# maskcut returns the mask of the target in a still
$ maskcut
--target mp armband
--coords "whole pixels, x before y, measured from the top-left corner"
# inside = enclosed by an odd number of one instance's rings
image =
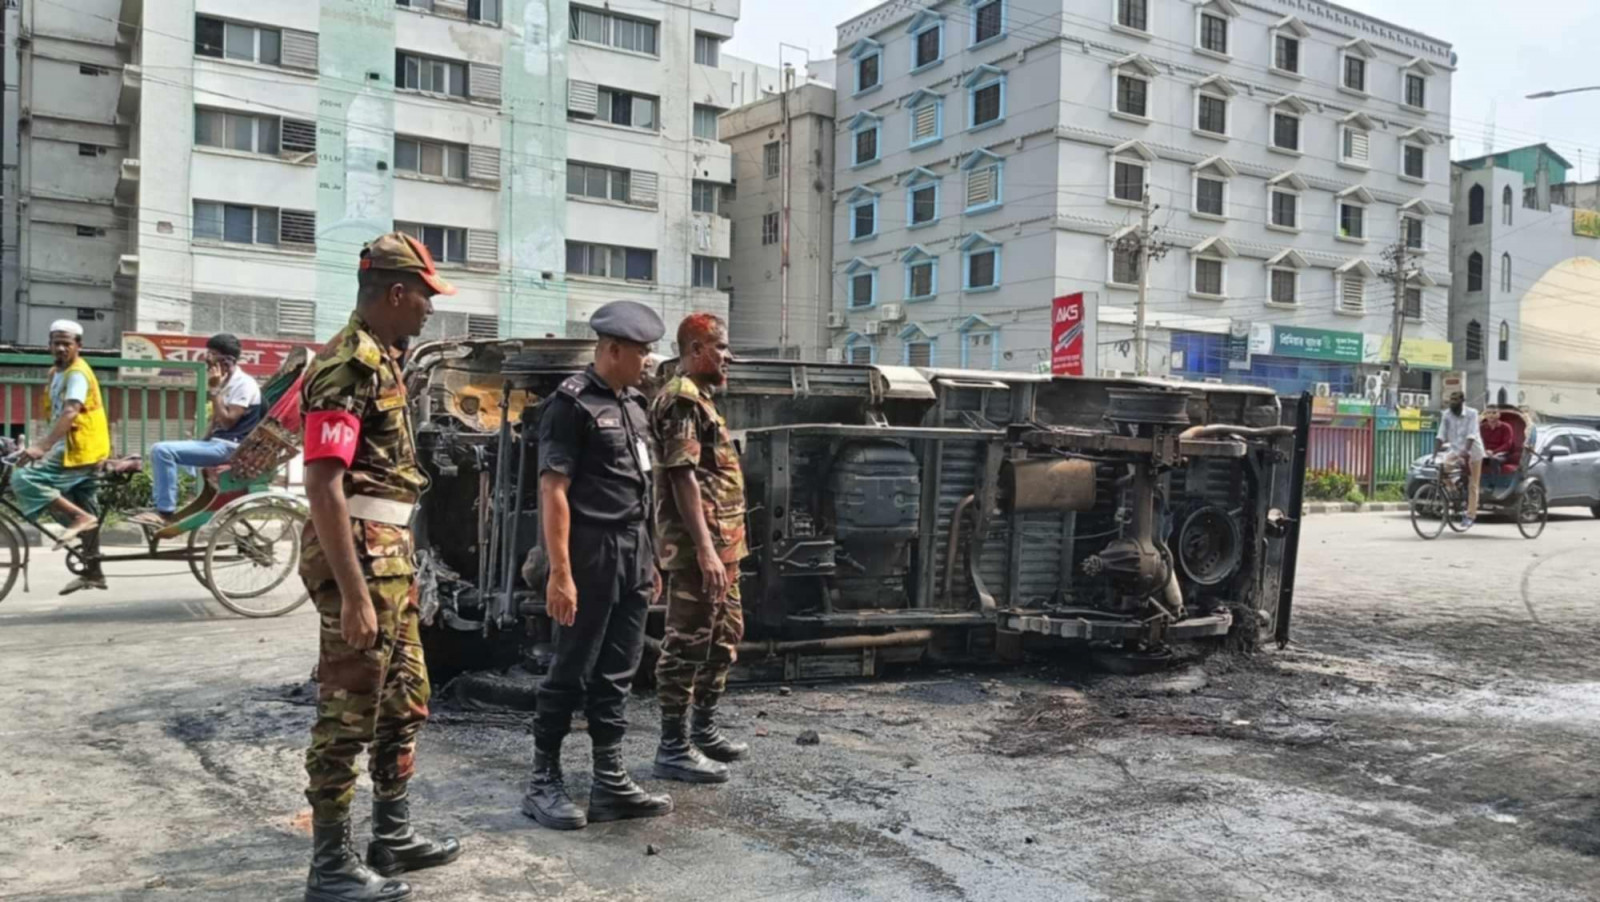
[[[305,416],[304,460],[308,463],[317,459],[337,458],[348,468],[353,461],[360,433],[360,420],[348,411],[313,411]]]

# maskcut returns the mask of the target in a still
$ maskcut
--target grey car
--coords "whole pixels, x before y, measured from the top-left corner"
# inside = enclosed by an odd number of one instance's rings
[[[1600,431],[1584,427],[1552,425],[1540,425],[1535,430],[1535,448],[1539,456],[1530,468],[1530,474],[1541,481],[1547,490],[1549,507],[1587,507],[1596,517],[1600,517]],[[1418,486],[1436,479],[1436,455],[1426,455],[1415,460],[1409,469],[1405,489],[1408,499]]]

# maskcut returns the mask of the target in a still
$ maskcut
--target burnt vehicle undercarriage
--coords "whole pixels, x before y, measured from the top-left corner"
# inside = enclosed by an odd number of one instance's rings
[[[747,631],[735,677],[747,679],[809,679],[874,675],[883,665],[919,661],[1005,661],[1052,648],[1111,652],[1110,661],[1161,663],[1173,643],[1230,641],[1253,647],[1262,635],[1288,638],[1308,416],[1306,401],[1285,411],[1272,393],[1245,387],[742,359],[717,402],[739,446],[746,479],[750,550],[740,577]],[[433,482],[417,524],[426,643],[436,676],[483,669],[542,670],[549,650],[537,494],[536,404],[591,357],[587,341],[549,340],[432,343],[418,348],[409,370],[421,458]]]

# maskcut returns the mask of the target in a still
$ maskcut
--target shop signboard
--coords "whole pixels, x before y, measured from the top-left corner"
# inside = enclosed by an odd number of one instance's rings
[[[1231,322],[1227,345],[1228,369],[1238,371],[1248,371],[1251,367],[1251,325],[1245,321],[1235,320]]]
[[[1440,371],[1449,370],[1453,364],[1453,344],[1444,340],[1406,337],[1402,339],[1400,357],[1407,368]],[[1365,335],[1364,348],[1364,363],[1377,365],[1387,365],[1390,359],[1392,342],[1389,336],[1369,333]]]
[[[1364,339],[1362,334],[1300,327],[1273,326],[1273,354],[1278,356],[1361,364],[1364,354]]]
[[[180,334],[124,332],[121,343],[121,357],[137,360],[201,362],[205,361],[208,336]],[[239,362],[239,368],[260,382],[270,378],[279,368],[290,353],[298,348],[308,348],[315,352],[321,348],[321,343],[241,338],[242,351]],[[165,370],[127,367],[121,373],[119,377],[149,380],[193,382],[193,374],[182,369]]]
[[[1057,375],[1083,376],[1084,372],[1084,294],[1078,293],[1054,298],[1052,305],[1052,339],[1051,372]]]

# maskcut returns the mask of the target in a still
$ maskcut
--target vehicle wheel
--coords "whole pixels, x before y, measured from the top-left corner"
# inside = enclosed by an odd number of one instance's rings
[[[205,569],[206,539],[213,533],[206,527],[193,530],[188,534],[187,547],[187,562],[192,573],[198,582],[207,589],[214,592],[206,576]]]
[[[1600,505],[1595,505],[1590,508],[1592,516],[1600,519]]]
[[[1465,514],[1466,502],[1466,490],[1463,486],[1460,490],[1447,492],[1446,496],[1449,504],[1450,515],[1446,519],[1446,523],[1453,532],[1460,533],[1466,532],[1467,528],[1462,522],[1462,518]]]
[[[1519,501],[1517,511],[1517,521],[1519,530],[1525,538],[1532,539],[1537,538],[1544,530],[1548,516],[1548,507],[1546,491],[1541,483],[1533,482],[1525,488]]]
[[[1442,533],[1450,517],[1450,506],[1448,497],[1440,492],[1438,484],[1428,483],[1420,485],[1410,500],[1410,518],[1414,529],[1421,539],[1430,540],[1436,538]]]
[[[4,600],[13,588],[24,565],[23,550],[19,541],[20,529],[8,518],[0,518],[0,559],[0,568],[4,569],[0,576],[0,601]]]
[[[242,506],[226,516],[213,530],[207,546],[204,563],[205,583],[222,605],[243,616],[257,618],[280,616],[298,607],[310,597],[302,583],[296,578],[304,517],[292,507],[269,501]]]

